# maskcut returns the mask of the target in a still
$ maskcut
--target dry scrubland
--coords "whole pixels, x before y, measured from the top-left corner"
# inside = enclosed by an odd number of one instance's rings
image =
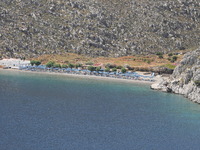
[[[68,63],[77,64],[85,64],[89,62],[91,62],[94,64],[105,64],[103,65],[109,64],[113,64],[123,66],[127,65],[131,67],[144,67],[149,68],[147,67],[165,66],[171,68],[175,67],[182,58],[183,56],[183,54],[178,54],[178,55],[176,54],[181,52],[176,52],[178,53],[173,53],[172,57],[167,54],[161,55],[164,57],[160,59],[158,55],[140,55],[126,56],[114,58],[115,57],[89,57],[84,55],[80,55],[72,53],[65,53],[61,55],[55,54],[51,54],[43,55],[39,57],[35,58],[32,58],[32,60],[38,60],[42,62],[42,64],[46,64],[47,62],[52,61],[59,64],[70,64]],[[172,62],[168,59],[172,59],[173,56],[177,56],[177,60],[174,62]],[[185,53],[185,51],[180,51],[183,53]]]

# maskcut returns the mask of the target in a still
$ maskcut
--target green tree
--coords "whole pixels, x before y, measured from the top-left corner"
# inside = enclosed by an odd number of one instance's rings
[[[108,63],[104,66],[107,68],[110,68],[110,65],[112,64]]]
[[[31,60],[30,63],[32,66],[35,65],[35,60]]]
[[[112,72],[116,72],[117,70],[117,68],[113,68],[112,71]]]
[[[101,67],[97,67],[96,70],[96,71],[100,71],[101,69]]]
[[[126,73],[126,69],[124,68],[122,68],[121,71],[122,73]]]
[[[42,63],[39,61],[35,61],[35,65],[38,66]]]
[[[84,64],[89,65],[93,65],[95,63],[91,62],[87,62]]]
[[[70,64],[72,63],[68,64],[69,69],[70,68],[74,68],[74,64]]]
[[[54,66],[53,65],[56,63],[52,61],[50,61],[45,65],[50,68]]]
[[[88,70],[93,71],[95,71],[95,67],[91,66],[88,66]]]
[[[68,67],[65,63],[64,65],[63,63],[62,68],[67,68]]]
[[[61,65],[59,64],[54,64],[53,67],[56,68],[61,68]]]
[[[82,64],[77,64],[76,63],[75,68],[82,67]]]
[[[110,70],[110,68],[106,68],[105,71],[105,72],[109,72]]]

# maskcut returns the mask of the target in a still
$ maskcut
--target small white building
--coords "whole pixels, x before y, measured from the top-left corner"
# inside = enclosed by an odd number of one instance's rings
[[[30,66],[31,65],[29,60],[14,59],[12,58],[10,59],[6,59],[0,60],[0,64],[1,66],[10,68],[15,69],[20,69],[18,68],[23,67]]]

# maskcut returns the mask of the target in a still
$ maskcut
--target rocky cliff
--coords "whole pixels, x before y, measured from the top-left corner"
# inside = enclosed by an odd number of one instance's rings
[[[200,48],[195,51],[187,53],[184,57],[182,61],[180,63],[175,69],[173,73],[170,78],[164,79],[161,80],[151,86],[151,88],[168,92],[173,92],[179,94],[181,94],[193,101],[199,103],[200,103]]]
[[[93,56],[120,56],[136,54],[145,54],[159,52],[168,52],[174,50],[179,50],[193,48],[200,44],[200,40],[199,36],[200,30],[200,4],[199,0],[36,0],[0,0],[0,54],[4,57],[30,57],[48,53],[54,54],[55,53],[71,52]]]

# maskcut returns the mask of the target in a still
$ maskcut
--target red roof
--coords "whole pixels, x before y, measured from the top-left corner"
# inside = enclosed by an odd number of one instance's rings
[[[92,65],[97,67],[99,66],[103,66],[102,65],[101,63],[97,63],[97,64]]]

